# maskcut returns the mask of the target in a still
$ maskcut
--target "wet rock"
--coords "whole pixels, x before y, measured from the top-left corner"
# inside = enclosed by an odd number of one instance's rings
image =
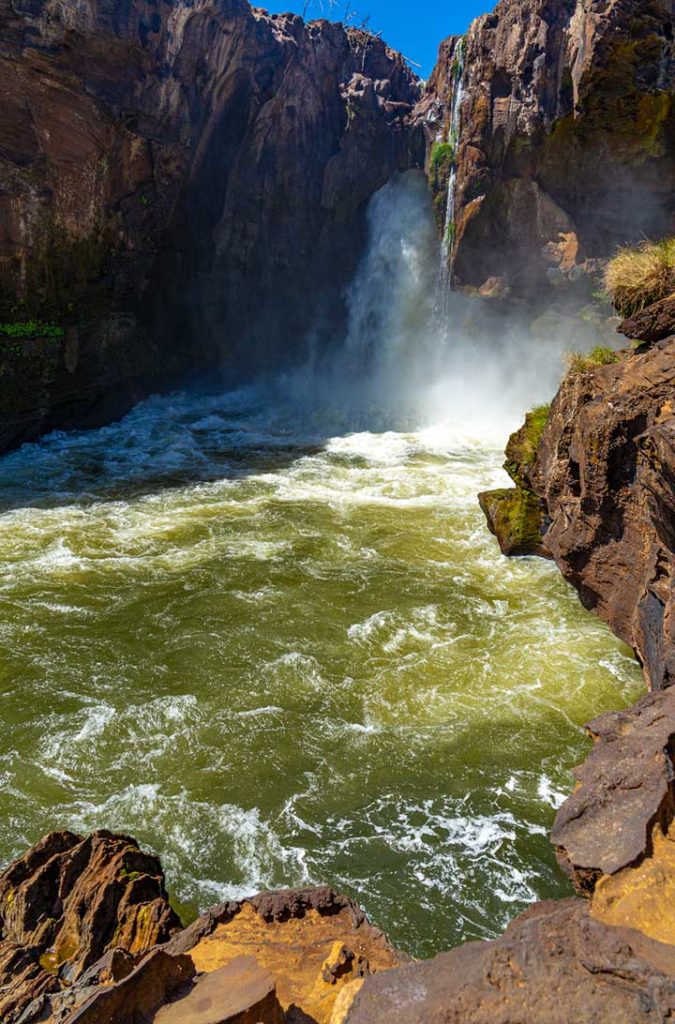
[[[616,329],[622,334],[629,338],[649,344],[675,334],[675,297],[671,297],[652,304],[622,321]]]
[[[100,963],[93,976],[87,973],[106,952],[116,948],[140,955],[156,943],[168,940],[181,923],[169,905],[159,860],[141,851],[133,839],[103,831],[84,838],[69,832],[51,833],[24,856],[10,864],[0,876],[0,1016],[5,1024],[15,1022],[30,1003],[77,981],[81,976],[88,985],[107,977],[120,978],[128,966],[117,957]]]
[[[628,928],[610,927],[592,917],[587,901],[571,899],[536,904],[515,919],[500,938],[492,942],[472,942],[439,956],[367,978],[353,1000],[344,1024],[493,1024],[598,1024],[607,1020],[617,1024],[662,1024],[675,1013],[675,948],[652,940]]]
[[[544,525],[541,504],[536,495],[520,487],[497,489],[478,494],[478,500],[490,530],[497,539],[502,553],[509,556],[538,555],[547,556],[548,552],[542,540]]]
[[[652,852],[654,829],[666,834],[675,813],[674,773],[670,752],[675,741],[675,691],[668,690],[645,696],[630,710],[602,715],[586,726],[595,743],[589,758],[574,772],[577,783],[575,790],[558,811],[551,835],[561,866],[581,893],[589,895],[602,875],[614,875],[630,865],[636,865]]]

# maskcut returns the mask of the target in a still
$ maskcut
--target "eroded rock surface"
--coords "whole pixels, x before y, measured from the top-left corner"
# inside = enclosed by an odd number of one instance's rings
[[[69,832],[52,833],[4,870],[0,878],[0,1017],[4,1024],[13,1024],[33,1000],[84,978],[87,983],[109,977],[120,977],[133,967],[133,957],[166,940],[180,927],[180,921],[169,905],[159,860],[141,851],[133,839],[101,831],[84,838]],[[86,973],[113,947],[132,955],[131,961],[122,952],[116,961],[110,956],[94,971],[95,979]]]
[[[462,43],[456,36],[441,46],[438,64],[417,111],[431,147],[438,135],[447,136],[459,45],[465,47],[461,125],[458,140],[454,271],[457,284],[521,299],[550,302],[561,286],[572,287],[598,272],[598,259],[607,258],[618,244],[671,233],[675,190],[673,8],[671,0],[579,0],[501,0],[493,12],[475,20]]]
[[[336,329],[344,312],[343,289],[362,251],[365,201],[396,171],[422,163],[405,118],[420,94],[414,74],[378,37],[323,21],[306,24],[296,15],[269,15],[241,0],[189,0],[159,5],[149,0],[89,0],[85,2],[5,0],[0,13],[0,324],[47,320],[63,333],[25,338],[0,336],[0,451],[55,426],[86,426],[112,418],[153,388],[167,387],[201,370],[232,372],[265,369],[295,354],[310,325],[325,321]]]
[[[489,493],[480,497],[494,532],[502,531],[501,548],[508,553],[540,553],[541,546],[553,557],[565,577],[575,586],[585,606],[595,611],[638,654],[649,687],[659,689],[675,681],[675,340],[671,337],[618,354],[616,361],[602,366],[583,360],[568,372],[548,412],[546,423],[535,445],[523,445],[523,428],[508,441],[506,467],[521,493],[531,513],[516,552],[510,543],[509,519],[499,501],[488,503]],[[539,504],[539,538],[537,538],[537,500]]]
[[[596,611],[624,641],[635,649],[651,688],[667,687],[675,678],[675,338],[659,341],[646,351],[626,352],[616,364],[589,367],[567,375],[552,405],[531,478],[534,490],[544,502],[550,521],[544,541],[565,577],[576,587],[585,606]]]
[[[582,894],[591,894],[602,875],[614,875],[630,865],[636,865],[652,853],[654,829],[666,835],[675,814],[674,776],[671,755],[675,742],[675,691],[669,690],[647,695],[629,710],[604,714],[590,723],[587,728],[594,741],[593,750],[585,762],[574,771],[578,786],[558,811],[550,839],[556,847],[560,864]]]
[[[308,1020],[323,1024],[331,1024],[337,998],[343,989],[372,974],[404,962],[407,958],[395,950],[382,932],[371,924],[364,913],[353,901],[338,895],[327,886],[302,890],[283,890],[261,894],[244,901],[227,903],[212,909],[171,940],[165,948],[172,953],[188,953],[199,972],[217,971],[237,956],[250,955],[275,978],[277,996],[286,1013],[289,1024],[301,1024]]]
[[[675,1015],[675,947],[654,941],[628,928],[611,927],[593,918],[586,900],[570,899],[536,904],[515,919],[497,941],[468,943],[428,961],[419,962],[366,979],[346,1015],[346,1024],[485,1024],[597,1024],[610,1020],[615,1024],[663,1024]]]

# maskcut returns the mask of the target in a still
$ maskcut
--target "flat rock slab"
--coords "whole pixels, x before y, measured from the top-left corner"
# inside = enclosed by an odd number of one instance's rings
[[[153,1018],[153,1024],[259,1024],[282,1024],[285,1015],[276,997],[275,982],[271,974],[259,965],[253,956],[239,956],[223,967],[207,974],[200,975],[189,990],[173,1002],[162,1007]]]

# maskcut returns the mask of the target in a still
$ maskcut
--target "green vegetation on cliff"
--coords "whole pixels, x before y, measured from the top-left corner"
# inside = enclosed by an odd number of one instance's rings
[[[514,556],[541,553],[542,539],[541,535],[542,519],[541,506],[539,500],[535,494],[519,486],[514,488],[503,488],[480,493],[478,499],[491,531],[497,538],[503,554]]]
[[[618,312],[624,316],[629,316],[647,306],[668,296],[675,291],[675,238],[667,238],[656,242],[643,241],[634,246],[626,246],[619,249],[606,268],[604,278],[605,288]]]
[[[432,147],[429,164],[429,185],[432,195],[432,203],[438,227],[442,230],[444,225],[448,186],[452,167],[455,157],[455,150],[452,142],[436,142]]]
[[[63,328],[56,323],[37,320],[27,320],[12,322],[0,322],[0,338],[19,339],[40,338],[48,337],[53,338],[61,338],[64,333]]]
[[[543,433],[549,418],[550,410],[550,404],[542,404],[535,407],[526,414],[523,426],[511,435],[506,446],[506,460],[504,467],[514,481],[518,486],[527,488],[529,472],[535,461]]]
[[[573,352],[568,354],[567,359],[567,367],[569,373],[579,373],[596,366],[610,365],[619,361],[619,357],[617,353],[609,347],[597,345],[590,352],[586,353]]]

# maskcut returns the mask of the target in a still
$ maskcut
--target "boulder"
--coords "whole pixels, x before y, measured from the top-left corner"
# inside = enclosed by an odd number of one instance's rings
[[[629,338],[648,344],[661,340],[671,335],[675,335],[675,295],[652,304],[622,320],[617,328],[618,332]]]
[[[594,742],[592,753],[581,766],[575,769],[576,788],[557,813],[551,836],[561,866],[581,894],[590,895],[601,877],[616,874],[626,867],[636,865],[653,852],[654,830],[666,836],[675,812],[674,772],[670,752],[675,741],[675,691],[671,689],[643,697],[635,706],[626,711],[607,713],[594,720],[586,727]]]

